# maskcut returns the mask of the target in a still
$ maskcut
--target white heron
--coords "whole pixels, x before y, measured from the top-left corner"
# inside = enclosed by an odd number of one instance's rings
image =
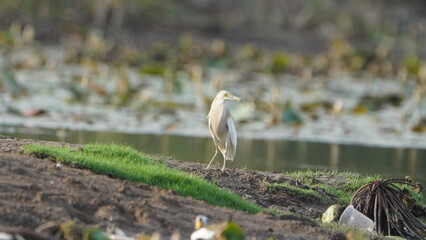
[[[222,170],[223,172],[225,168],[226,161],[233,161],[236,153],[237,141],[237,135],[234,121],[232,116],[226,104],[227,101],[242,101],[241,98],[235,96],[228,91],[222,89],[216,96],[213,101],[211,105],[210,111],[207,117],[208,119],[209,130],[214,142],[216,147],[214,155],[207,167],[208,169],[216,156],[219,150],[222,154],[224,159]]]

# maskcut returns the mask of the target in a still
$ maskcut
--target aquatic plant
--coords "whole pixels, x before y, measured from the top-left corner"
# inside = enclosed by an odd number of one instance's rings
[[[403,179],[390,179],[386,180],[375,180],[363,186],[356,191],[352,198],[351,203],[358,210],[375,221],[375,231],[388,235],[393,235],[397,234],[403,237],[411,239],[423,239],[426,235],[426,226],[419,221],[412,213],[412,209],[415,205],[414,199],[409,195],[408,190],[402,188],[401,185],[416,186]]]

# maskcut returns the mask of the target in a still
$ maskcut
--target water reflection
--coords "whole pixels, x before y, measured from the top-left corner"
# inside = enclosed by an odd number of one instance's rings
[[[338,164],[339,160],[340,152],[339,145],[334,143],[333,143],[331,144],[330,145],[330,167],[336,168]]]
[[[314,169],[324,169],[344,171],[354,171],[367,174],[380,174],[387,177],[402,178],[409,174],[416,181],[426,183],[426,177],[424,173],[426,169],[426,151],[413,149],[368,147],[364,146],[343,145],[279,140],[267,140],[239,139],[237,155],[234,162],[226,163],[231,167],[235,167],[269,171],[273,170],[279,172],[289,170]],[[58,134],[55,130],[44,130],[16,128],[0,128],[0,132],[6,135],[22,138],[28,138],[68,142],[73,143],[88,143],[92,142],[128,144],[144,152],[174,157],[181,160],[208,163],[215,151],[213,141],[209,138],[203,138],[179,136],[141,135],[103,132],[72,131]],[[217,157],[215,164],[221,164],[221,158]]]

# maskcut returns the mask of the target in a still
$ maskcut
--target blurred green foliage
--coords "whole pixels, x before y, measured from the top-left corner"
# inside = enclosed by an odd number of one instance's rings
[[[186,1],[159,0],[27,0],[4,0],[0,6],[0,22],[8,24],[13,21],[17,20],[25,22],[32,21],[41,21],[55,25],[65,23],[79,25],[77,24],[96,22],[101,25],[108,21],[112,24],[122,23],[127,27],[134,29],[152,27],[163,27],[166,31],[174,28],[178,31],[199,30],[211,33],[219,33],[229,30],[237,30],[236,34],[262,29],[259,35],[280,32],[285,33],[290,30],[315,32],[321,35],[327,34],[331,36],[338,33],[349,39],[368,39],[377,43],[393,37],[413,38],[424,37],[425,32],[419,23],[424,19],[424,14],[420,11],[413,11],[425,6],[422,1],[403,2],[395,0],[391,0],[384,2],[369,0],[359,1],[319,0],[299,1],[295,0],[285,1],[239,0],[230,2],[225,0]]]
[[[401,81],[408,78],[426,79],[426,65],[421,53],[422,48],[417,48],[416,42],[420,39],[426,39],[426,31],[420,27],[416,27],[423,17],[416,12],[409,16],[399,13],[405,9],[415,9],[420,3],[403,3],[389,0],[395,4],[382,8],[384,4],[369,0],[358,2],[332,0],[286,1],[241,0],[230,2],[223,0],[207,0],[202,3],[194,1],[148,0],[4,0],[0,6],[0,46],[6,47],[5,56],[11,49],[21,47],[35,31],[35,39],[42,41],[73,42],[67,50],[67,62],[81,64],[96,72],[98,62],[107,62],[117,66],[137,67],[141,73],[167,78],[172,89],[179,72],[188,72],[192,65],[199,65],[203,68],[201,72],[207,74],[205,68],[230,69],[239,71],[249,78],[252,73],[290,74],[306,80],[319,76],[334,76],[342,72],[354,75],[368,74],[379,77],[399,76]],[[323,43],[311,41],[311,45],[296,43],[311,37],[315,40],[325,35]],[[35,56],[32,68],[46,63],[40,52],[38,62]],[[286,39],[295,39],[294,44],[285,45]],[[16,63],[13,67],[29,65],[25,63]],[[5,82],[10,82],[7,77],[3,77]]]
[[[273,56],[271,67],[271,72],[274,74],[281,73],[289,66],[290,62],[290,60],[288,54],[284,53],[278,53]]]

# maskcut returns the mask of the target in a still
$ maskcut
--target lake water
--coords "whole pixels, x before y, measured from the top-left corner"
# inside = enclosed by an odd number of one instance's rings
[[[237,153],[235,160],[227,163],[227,167],[245,168],[254,170],[275,171],[281,172],[290,170],[321,169],[344,171],[352,171],[367,174],[379,174],[386,177],[403,178],[408,174],[415,181],[426,183],[426,150],[359,146],[280,140],[258,140],[239,138]],[[208,163],[214,153],[214,146],[211,138],[205,138],[181,136],[155,135],[141,135],[110,132],[70,131],[64,132],[46,129],[21,128],[11,127],[13,128],[1,127],[0,134],[21,138],[26,138],[74,143],[113,143],[128,144],[143,152],[173,157],[180,160],[196,162]],[[214,164],[222,164],[222,156],[218,156]]]

